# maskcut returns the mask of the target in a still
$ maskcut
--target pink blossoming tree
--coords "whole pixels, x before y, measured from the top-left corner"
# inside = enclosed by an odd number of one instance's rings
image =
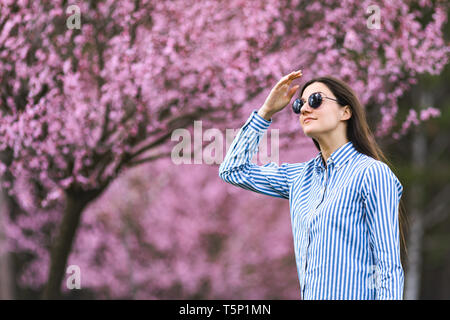
[[[80,2],[80,29],[68,29],[65,1],[2,1],[0,15],[0,140],[2,187],[21,205],[22,213],[11,217],[7,230],[13,251],[32,251],[36,257],[23,274],[22,282],[34,287],[45,286],[45,298],[58,297],[68,260],[86,270],[85,283],[105,296],[168,297],[178,285],[188,297],[200,291],[209,293],[210,298],[238,296],[243,277],[242,268],[260,267],[270,260],[283,262],[283,255],[289,255],[289,236],[281,235],[290,232],[279,226],[279,215],[272,216],[278,200],[263,206],[257,201],[246,204],[251,195],[233,191],[218,179],[215,167],[193,166],[181,170],[170,161],[172,131],[179,128],[192,129],[194,120],[201,120],[204,128],[238,128],[253,109],[258,108],[278,78],[289,71],[301,68],[306,78],[327,74],[342,78],[351,84],[367,108],[379,137],[404,133],[410,124],[439,114],[433,109],[408,116],[406,125],[399,127],[397,100],[423,72],[438,74],[447,62],[449,49],[443,42],[441,28],[446,19],[444,2],[418,1],[407,3],[379,1],[380,29],[372,29],[367,26],[369,1],[205,1],[106,0]],[[296,117],[289,111],[280,114],[274,123],[282,123],[281,146],[292,148],[292,139],[300,134]],[[133,167],[148,179],[133,187],[118,176]],[[269,287],[259,279],[254,288],[246,288],[247,298],[271,296],[260,288]],[[247,210],[265,214],[267,220],[240,213]],[[283,278],[281,273],[272,272],[273,264],[264,275]],[[116,181],[116,189],[107,197],[101,196]],[[256,236],[265,240],[257,244],[247,243]],[[128,197],[128,205],[116,200],[118,196]],[[240,238],[229,238],[237,229],[242,233]],[[288,290],[279,297],[292,297],[295,293]],[[285,160],[299,161],[298,153]],[[217,261],[230,265],[224,270]],[[276,229],[267,231],[268,221]],[[242,225],[251,225],[252,229],[243,229]]]

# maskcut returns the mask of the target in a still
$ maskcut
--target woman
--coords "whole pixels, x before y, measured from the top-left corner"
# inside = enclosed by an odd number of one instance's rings
[[[300,98],[294,104],[300,114],[299,120],[306,136],[311,137],[319,151],[316,157],[306,162],[290,164],[284,163],[280,166],[274,163],[260,166],[250,162],[263,135],[271,123],[273,115],[288,105],[299,86],[289,88],[292,81],[302,76],[300,70],[283,77],[275,86],[260,109],[254,110],[232,143],[219,170],[219,175],[224,181],[248,190],[276,197],[289,199],[295,254],[302,299],[403,299],[404,275],[400,257],[399,204],[403,189],[402,185],[386,163],[379,159],[385,159],[376,143],[366,121],[364,110],[353,90],[345,83],[333,77],[322,77],[308,81],[300,91]]]

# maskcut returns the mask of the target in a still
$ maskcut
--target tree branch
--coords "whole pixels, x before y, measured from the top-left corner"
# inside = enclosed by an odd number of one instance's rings
[[[179,128],[183,128],[190,124],[193,121],[199,118],[202,114],[215,112],[212,110],[207,110],[200,108],[188,114],[184,114],[171,119],[167,122],[169,127],[168,132],[163,135],[155,140],[144,146],[129,156],[132,158],[130,159],[135,158],[144,152],[153,148],[165,142],[172,135],[172,131]]]
[[[146,162],[150,162],[161,158],[170,156],[172,154],[169,152],[165,152],[167,153],[163,153],[151,156],[137,160],[129,162],[125,165],[128,168],[134,167],[138,165],[142,164]]]

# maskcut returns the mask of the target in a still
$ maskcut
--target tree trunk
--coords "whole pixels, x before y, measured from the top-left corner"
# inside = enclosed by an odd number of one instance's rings
[[[408,260],[407,265],[408,267],[405,282],[406,286],[405,293],[405,300],[418,300],[420,296],[421,268],[422,264],[422,246],[425,227],[424,218],[422,214],[423,186],[419,181],[414,181],[410,190],[409,204],[411,221],[411,226],[409,231],[408,244]],[[415,128],[414,133],[412,149],[412,162],[414,170],[418,170],[419,172],[423,172],[425,165],[427,148],[426,141],[422,128]]]
[[[91,201],[98,195],[98,192],[66,192],[66,206],[59,230],[59,233],[52,248],[50,260],[50,265],[48,277],[48,281],[43,294],[43,299],[56,299],[60,298],[61,283],[64,276],[67,262],[80,221],[83,210],[87,205]]]
[[[13,299],[12,288],[12,277],[10,261],[9,253],[6,249],[6,237],[4,233],[4,228],[5,218],[8,214],[8,206],[5,198],[0,189],[0,300],[8,300]]]
[[[419,300],[421,275],[422,257],[422,245],[424,230],[424,226],[423,219],[420,213],[415,209],[411,209],[411,220],[410,235],[408,239],[408,267],[406,275],[406,279],[405,300]]]

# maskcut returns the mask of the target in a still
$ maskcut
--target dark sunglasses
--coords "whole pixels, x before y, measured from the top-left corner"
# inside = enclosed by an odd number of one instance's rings
[[[309,96],[308,101],[309,105],[314,109],[315,109],[319,108],[322,103],[324,98],[338,102],[338,100],[331,98],[326,97],[326,96],[319,92],[315,92],[317,93],[313,93]],[[302,106],[306,103],[304,99],[302,98],[297,98],[294,102],[292,106],[294,113],[299,114],[301,111]]]

